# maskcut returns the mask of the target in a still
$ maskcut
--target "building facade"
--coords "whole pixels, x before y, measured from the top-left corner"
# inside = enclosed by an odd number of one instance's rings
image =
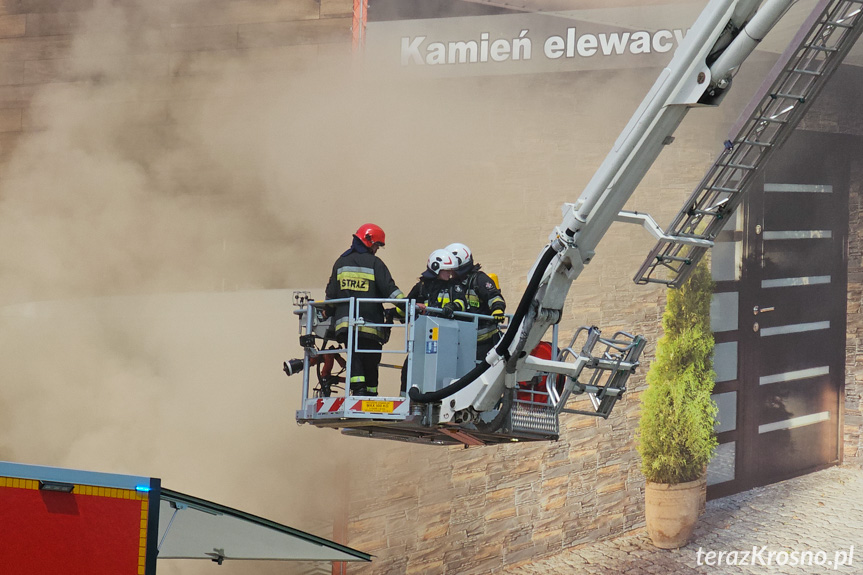
[[[468,5],[471,15],[440,21],[441,13],[399,13],[404,3],[382,1],[369,7],[365,59],[353,49],[354,3],[349,0],[229,0],[101,3],[94,0],[0,0],[0,199],[9,218],[32,217],[24,200],[49,190],[55,210],[37,211],[40,223],[81,206],[55,190],[66,182],[70,193],[110,184],[84,214],[100,224],[118,196],[158,194],[159,204],[143,199],[133,209],[152,213],[151,225],[135,229],[147,250],[126,249],[121,256],[93,249],[69,227],[52,246],[74,249],[79,241],[100,264],[90,271],[105,281],[55,281],[46,252],[24,264],[7,256],[6,267],[31,279],[7,282],[3,304],[75,296],[144,291],[258,289],[324,283],[329,265],[360,219],[379,221],[391,234],[385,258],[403,290],[418,275],[430,250],[457,240],[469,244],[486,271],[498,273],[510,307],[514,307],[531,266],[560,217],[559,205],[576,199],[703,3],[616,2],[610,5],[573,1],[553,15],[517,12],[490,3],[440,2],[456,12]],[[714,255],[720,451],[709,473],[712,497],[841,462],[861,462],[860,304],[863,290],[860,86],[863,76],[854,57],[836,75],[738,217]],[[642,526],[644,484],[634,443],[645,376],[659,334],[665,291],[630,281],[653,241],[641,230],[617,224],[571,291],[562,331],[585,325],[644,334],[651,343],[623,401],[608,420],[566,415],[558,443],[459,449],[350,441],[363,456],[346,464],[339,484],[350,496],[334,513],[344,543],[376,556],[371,565],[348,568],[351,573],[486,573]],[[719,108],[693,110],[628,205],[669,222],[719,151],[732,125],[790,33],[780,29],[736,76],[734,89]],[[184,223],[156,225],[178,209],[196,213],[212,225],[211,235],[195,235]],[[774,278],[799,278],[808,291],[772,299]],[[448,44],[470,40],[487,46],[474,63]],[[830,231],[801,241],[760,232]],[[789,347],[779,327],[809,325]],[[187,249],[198,266],[163,264]],[[793,467],[771,458],[770,454],[795,453]],[[811,226],[800,213],[824,218]],[[778,318],[784,305],[795,317]]]

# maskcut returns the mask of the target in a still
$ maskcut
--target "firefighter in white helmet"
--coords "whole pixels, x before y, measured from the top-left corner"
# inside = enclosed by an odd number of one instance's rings
[[[506,303],[495,280],[481,270],[481,265],[474,262],[472,251],[463,243],[452,243],[443,249],[458,260],[458,266],[456,270],[458,281],[462,284],[467,300],[467,312],[492,316],[496,321],[482,321],[479,325],[477,339],[477,360],[482,359],[501,338],[499,324],[505,322],[506,318],[505,313]]]
[[[443,249],[437,249],[430,254],[427,261],[427,266],[420,276],[418,281],[409,292],[408,299],[416,300],[418,310],[422,313],[426,313],[427,308],[440,308],[443,318],[452,318],[455,312],[463,312],[467,310],[466,294],[462,285],[457,276],[458,259],[450,253]],[[401,370],[401,391],[406,392],[407,372],[407,358]]]
[[[457,270],[460,260],[445,250],[439,249],[431,253],[427,261],[427,267],[409,293],[407,298],[416,300],[420,311],[425,311],[426,307],[441,308],[445,317],[452,317],[453,312],[463,312],[467,310],[467,303],[464,288],[457,279]]]

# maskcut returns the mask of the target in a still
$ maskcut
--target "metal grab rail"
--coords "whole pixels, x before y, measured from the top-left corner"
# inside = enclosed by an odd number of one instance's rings
[[[294,305],[300,307],[293,312],[300,317],[300,344],[304,348],[303,365],[303,400],[308,399],[310,390],[309,375],[313,358],[318,356],[346,354],[345,372],[350,375],[354,353],[409,353],[412,322],[415,316],[415,301],[402,298],[343,298],[319,301],[312,300],[307,292],[294,292]],[[329,349],[317,349],[315,338],[327,340],[327,332],[332,329],[333,317],[322,319],[316,311],[329,306],[348,303],[348,326],[346,342],[338,342],[333,332],[332,339],[344,347]],[[359,347],[358,329],[363,326],[370,327],[383,327],[389,329],[404,329],[403,343],[400,349],[375,350]],[[367,323],[359,313],[362,304],[390,304],[396,307],[402,306],[405,311],[404,323]],[[349,384],[344,389],[346,398],[349,393]]]
[[[414,339],[413,326],[419,312],[416,301],[403,298],[345,298],[317,301],[312,300],[308,292],[294,292],[294,305],[298,307],[294,312],[300,319],[300,344],[304,348],[303,367],[303,399],[309,399],[311,390],[310,368],[314,366],[314,358],[321,356],[346,354],[345,372],[350,374],[354,353],[405,354],[410,363]],[[367,327],[404,330],[400,345],[379,350],[363,348],[360,343],[359,330],[363,327]],[[334,332],[329,338],[326,333],[332,330],[333,317],[323,319],[318,312],[324,308],[341,304],[348,304],[348,329],[345,341],[337,341]],[[361,314],[366,304],[388,304],[404,310],[404,318],[399,318],[401,322],[383,323],[366,321]],[[483,322],[492,323],[502,329],[506,329],[494,316],[464,312],[451,312],[452,319],[470,322],[477,330]],[[337,349],[318,349],[316,339],[336,341],[340,345]],[[424,313],[433,316],[450,317],[441,308],[427,307]],[[411,386],[412,372],[409,362],[407,373],[407,388]],[[402,369],[401,365],[387,363],[380,366],[391,369]],[[349,386],[346,386],[345,395],[349,394]]]

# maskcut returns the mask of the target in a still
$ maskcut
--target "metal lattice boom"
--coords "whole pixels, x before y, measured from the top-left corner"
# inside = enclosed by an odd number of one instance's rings
[[[735,137],[725,142],[724,149],[668,228],[666,234],[672,239],[660,239],[633,279],[637,284],[660,283],[676,288],[685,281],[708,247],[680,241],[686,237],[713,242],[740,203],[747,188],[775,150],[789,137],[815,98],[838,67],[861,33],[861,11],[863,0],[822,0],[816,6],[786,51],[782,55],[744,113]]]

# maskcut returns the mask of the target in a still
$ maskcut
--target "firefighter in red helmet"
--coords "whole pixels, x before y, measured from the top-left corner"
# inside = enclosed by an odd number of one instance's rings
[[[396,285],[386,265],[375,255],[379,248],[385,246],[385,234],[382,228],[370,223],[360,226],[353,236],[351,247],[336,260],[326,289],[326,299],[359,298],[404,298],[404,294]],[[378,396],[378,372],[382,348],[388,336],[385,328],[363,325],[356,330],[356,349],[374,351],[370,353],[357,353],[352,356],[350,379],[350,394],[357,396]],[[349,318],[349,303],[341,303],[328,306],[327,314],[333,316],[336,339],[344,345],[347,341]],[[358,313],[368,324],[381,324],[385,322],[383,304],[364,302],[359,306]],[[397,308],[400,315],[404,313],[403,309]]]

